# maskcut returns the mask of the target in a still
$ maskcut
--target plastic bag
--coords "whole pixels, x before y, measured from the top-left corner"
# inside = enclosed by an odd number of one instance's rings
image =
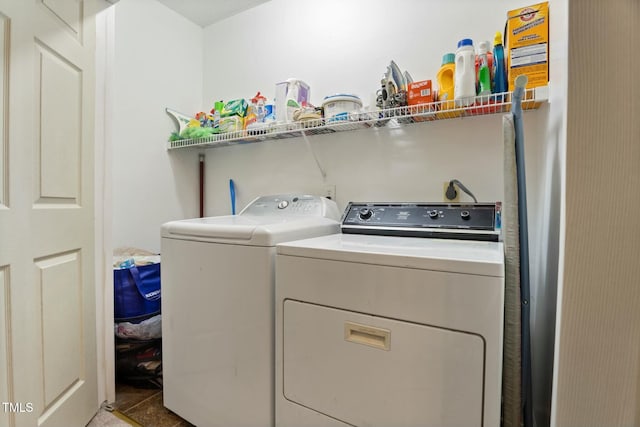
[[[161,315],[156,315],[139,323],[123,322],[114,324],[115,334],[118,338],[127,339],[147,340],[161,338],[162,333],[161,322]]]

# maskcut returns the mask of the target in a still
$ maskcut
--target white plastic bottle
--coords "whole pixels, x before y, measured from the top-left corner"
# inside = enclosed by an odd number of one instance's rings
[[[456,107],[462,107],[472,105],[474,102],[476,93],[475,60],[475,52],[472,39],[463,39],[459,41],[455,57],[455,72],[454,89],[455,103]]]

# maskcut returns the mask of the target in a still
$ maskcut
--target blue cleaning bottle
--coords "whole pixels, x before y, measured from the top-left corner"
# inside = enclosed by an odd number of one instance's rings
[[[492,93],[497,94],[502,93],[507,91],[507,73],[505,61],[504,49],[502,43],[502,36],[500,32],[496,32],[494,40],[493,54],[494,82],[492,89]],[[498,102],[503,102],[503,97],[498,95],[495,100]]]

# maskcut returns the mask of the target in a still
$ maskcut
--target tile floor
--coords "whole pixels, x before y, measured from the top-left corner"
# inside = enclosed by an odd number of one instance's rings
[[[101,408],[98,412],[92,419],[86,427],[139,427],[139,424],[133,422],[128,419],[123,419],[125,416],[115,411],[111,412],[103,408]]]
[[[129,385],[118,383],[116,386],[116,401],[113,407],[128,417],[136,421],[144,427],[196,427],[164,407],[162,401],[163,394],[161,389],[153,389],[137,388]]]

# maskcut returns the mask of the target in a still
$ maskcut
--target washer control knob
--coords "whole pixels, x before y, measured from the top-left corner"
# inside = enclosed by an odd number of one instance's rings
[[[289,203],[287,200],[283,200],[279,202],[277,206],[279,210],[280,209],[284,209],[288,207]]]
[[[470,212],[468,210],[465,210],[461,211],[460,215],[463,220],[469,220],[470,218]]]
[[[367,208],[361,208],[359,212],[359,218],[362,220],[366,220],[370,219],[373,215],[373,211],[371,209]]]
[[[429,218],[430,217],[432,219],[437,219],[438,215],[438,211],[435,209],[428,211]]]

